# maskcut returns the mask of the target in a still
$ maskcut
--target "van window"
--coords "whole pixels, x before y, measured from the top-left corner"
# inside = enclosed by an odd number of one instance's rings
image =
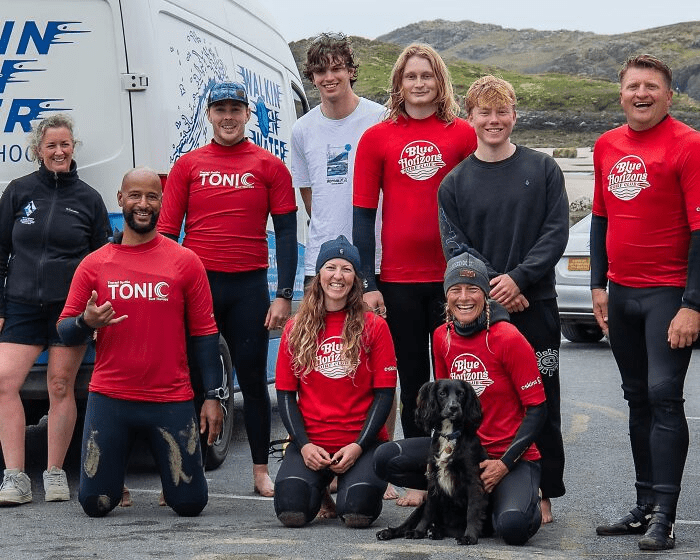
[[[306,114],[309,110],[308,103],[304,94],[300,91],[298,86],[294,83],[292,83],[293,96],[297,119]]]

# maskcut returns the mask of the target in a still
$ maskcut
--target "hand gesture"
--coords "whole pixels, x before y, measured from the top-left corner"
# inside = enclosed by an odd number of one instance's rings
[[[97,292],[93,290],[83,315],[83,320],[88,327],[95,329],[117,324],[124,320],[129,316],[125,315],[117,317],[110,301],[107,301],[103,304],[99,306],[96,305],[97,297]]]

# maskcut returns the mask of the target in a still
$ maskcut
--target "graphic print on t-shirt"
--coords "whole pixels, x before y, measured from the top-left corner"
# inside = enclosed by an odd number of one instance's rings
[[[133,282],[129,280],[119,280],[111,281],[107,280],[107,286],[111,301],[119,300],[142,299],[150,301],[168,301],[170,289],[169,283],[164,281],[154,282]]]
[[[469,382],[476,392],[477,396],[481,396],[485,389],[494,383],[490,376],[482,361],[476,356],[470,353],[464,353],[457,356],[453,361],[450,370],[450,379],[460,379]]]
[[[401,169],[401,173],[407,175],[412,179],[422,181],[427,180],[434,176],[445,164],[442,154],[439,149],[434,143],[423,140],[416,140],[406,145],[403,149],[398,163]]]
[[[632,155],[626,155],[617,162],[611,169],[608,175],[608,190],[616,197],[621,200],[626,201],[633,199],[644,189],[650,187],[647,171],[644,161],[638,156]]]
[[[334,379],[345,377],[347,374],[347,363],[341,357],[343,347],[341,336],[333,336],[326,339],[320,344],[316,359],[316,370],[326,377]]]
[[[208,171],[202,170],[198,173],[201,179],[201,185],[205,187],[230,187],[236,189],[255,188],[253,181],[256,179],[252,173],[223,173],[219,171]]]
[[[328,143],[326,152],[327,158],[327,184],[344,184],[348,182],[349,158],[349,153],[353,147],[349,144],[342,146],[333,146]]]

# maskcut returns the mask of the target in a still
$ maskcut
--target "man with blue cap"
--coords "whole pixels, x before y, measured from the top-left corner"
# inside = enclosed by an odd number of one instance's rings
[[[281,328],[290,314],[297,260],[296,203],[289,170],[280,159],[247,139],[245,128],[251,114],[246,87],[237,81],[214,84],[208,95],[207,117],[213,128],[213,142],[182,156],[175,164],[168,176],[158,230],[177,240],[185,218],[184,246],[193,250],[201,259],[206,269],[212,292],[216,322],[229,347],[244,400],[244,419],[254,465],[254,491],[264,496],[272,496],[274,491],[267,464],[270,436],[271,408],[267,385],[267,357],[269,330]],[[276,298],[270,303],[267,280],[268,252],[266,224],[270,215],[275,229],[278,278]]]

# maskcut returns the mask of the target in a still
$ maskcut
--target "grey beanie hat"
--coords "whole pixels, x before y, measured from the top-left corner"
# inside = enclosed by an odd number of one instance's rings
[[[452,258],[448,261],[444,277],[444,291],[446,294],[449,288],[457,284],[465,284],[474,285],[482,289],[488,298],[490,287],[487,269],[483,262],[469,253],[463,253]]]
[[[358,249],[348,241],[345,236],[339,235],[336,239],[327,241],[322,244],[316,262],[316,273],[318,273],[325,263],[329,260],[336,258],[341,258],[351,263],[354,269],[356,274],[360,275],[360,257]]]

